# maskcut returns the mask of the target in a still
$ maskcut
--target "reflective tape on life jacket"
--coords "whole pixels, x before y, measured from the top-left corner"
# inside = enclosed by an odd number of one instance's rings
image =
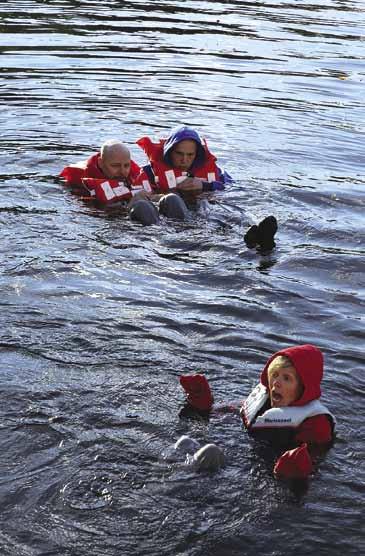
[[[151,188],[148,181],[139,186],[131,185],[129,188],[124,182],[120,182],[117,180],[110,180],[91,178],[83,178],[82,182],[94,199],[103,204],[111,204],[120,201],[127,201],[143,190],[151,193]]]
[[[186,178],[191,176],[190,172],[186,172],[173,168],[164,161],[163,156],[163,151],[165,140],[161,140],[157,143],[153,143],[149,137],[143,137],[136,142],[145,152],[150,162],[155,178],[157,187],[162,191],[168,191],[176,188],[178,184],[185,180]],[[219,180],[219,172],[216,163],[216,158],[210,152],[204,140],[204,146],[206,159],[203,165],[194,169],[193,176],[209,182]]]
[[[96,153],[89,158],[90,159],[83,160],[65,167],[60,174],[60,175],[65,181],[68,186],[79,186],[83,184],[83,178],[91,178],[103,180],[108,180],[99,167],[98,162],[100,158],[100,153]],[[141,174],[141,170],[138,164],[132,160],[127,180],[133,184]]]

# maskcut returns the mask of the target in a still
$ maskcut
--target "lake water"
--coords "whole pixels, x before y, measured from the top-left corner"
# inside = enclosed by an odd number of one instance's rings
[[[226,1],[7,0],[1,3],[0,150],[1,301],[0,548],[1,556],[127,556],[356,555],[364,553],[364,354],[364,142],[365,120],[364,83],[365,2],[340,0]],[[284,346],[313,342],[325,352],[324,403],[338,416],[338,439],[302,494],[273,479],[238,421],[212,420],[209,424],[180,421],[177,414],[184,398],[177,379],[181,373],[205,372],[219,401],[239,400],[248,394],[268,356]],[[66,164],[89,156],[108,138],[124,139],[137,162],[144,163],[143,153],[134,143],[139,136],[161,137],[181,122],[198,128],[235,182],[184,223],[167,222],[146,229],[121,217],[96,210],[75,197],[54,178]],[[227,467],[214,475],[196,474],[169,460],[170,448],[181,434],[190,434],[202,442],[216,442],[225,450]],[[266,255],[244,247],[244,230],[268,214],[275,214],[279,222],[276,250]]]

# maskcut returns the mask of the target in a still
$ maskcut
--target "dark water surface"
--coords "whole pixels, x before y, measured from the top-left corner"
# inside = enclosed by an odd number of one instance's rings
[[[339,0],[260,1],[125,1],[9,0],[1,2],[0,147],[1,304],[0,549],[1,556],[188,555],[357,555],[365,552],[363,529],[365,484],[364,457],[364,193],[364,2]],[[322,399],[338,417],[338,439],[301,497],[272,478],[237,421],[213,421],[209,424],[179,422],[177,415],[183,396],[177,381],[181,372],[206,372],[218,400],[237,400],[249,393],[267,356],[281,347],[306,342],[317,343],[327,359]],[[145,159],[133,142],[141,135],[161,136],[181,122],[197,127],[236,182],[183,224],[166,222],[160,227],[142,228],[117,215],[105,214],[85,205],[53,179],[66,164],[89,155],[108,137],[125,139],[139,164]],[[216,475],[198,475],[176,465],[165,454],[182,433],[190,433],[201,441],[217,442],[226,452],[227,467]],[[277,248],[266,256],[246,249],[242,238],[247,225],[273,212],[280,221]]]

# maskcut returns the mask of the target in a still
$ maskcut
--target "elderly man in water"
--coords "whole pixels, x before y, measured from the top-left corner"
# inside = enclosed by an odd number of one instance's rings
[[[103,175],[109,179],[131,179],[130,172],[131,174],[131,164],[132,164],[130,151],[125,144],[115,140],[110,140],[103,143],[100,150],[100,154],[96,160],[96,164],[103,174]],[[139,175],[139,167],[136,169]]]
[[[65,180],[66,184],[72,187],[74,192],[95,201],[100,205],[110,207],[122,206],[126,207],[130,218],[146,225],[158,223],[159,219],[158,210],[152,202],[152,188],[137,163],[132,160],[130,152],[127,146],[118,140],[108,140],[102,144],[100,151],[94,154],[86,160],[65,167],[59,176]]]
[[[132,184],[140,173],[140,167],[131,158],[129,149],[122,142],[115,140],[108,140],[101,146],[100,151],[94,154],[87,159],[67,166],[63,169],[60,175],[65,181],[67,185],[72,187],[83,186],[83,178],[102,179],[119,179],[125,181],[129,180]]]

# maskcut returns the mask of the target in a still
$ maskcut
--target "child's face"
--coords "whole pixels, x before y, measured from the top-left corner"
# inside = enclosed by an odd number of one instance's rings
[[[288,367],[279,367],[268,369],[268,378],[270,399],[272,407],[284,407],[288,406],[301,397],[303,390],[302,382],[293,365]]]

